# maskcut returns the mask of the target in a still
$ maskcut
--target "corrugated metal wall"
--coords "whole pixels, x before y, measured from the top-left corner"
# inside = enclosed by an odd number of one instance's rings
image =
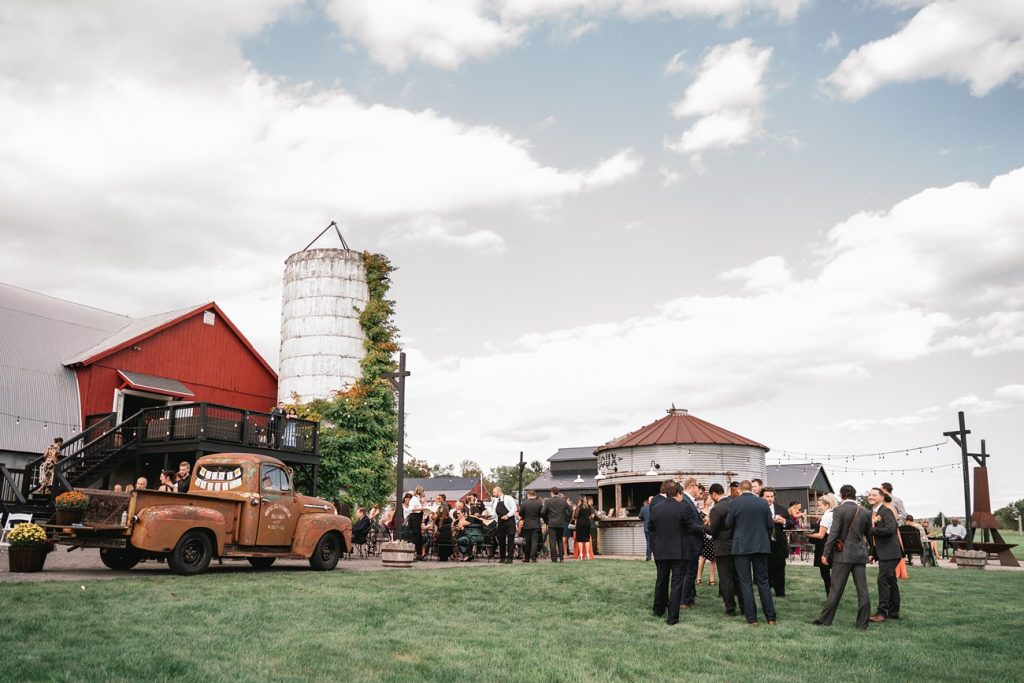
[[[641,556],[645,555],[646,543],[642,526],[639,522],[634,525],[624,525],[618,522],[615,526],[599,527],[599,549],[601,554]]]
[[[667,475],[675,473],[687,474],[701,472],[733,472],[735,479],[766,478],[765,450],[756,447],[732,445],[655,445],[621,449],[614,449],[602,452],[598,457],[608,468],[617,467],[619,475],[629,472],[643,474],[651,468],[652,461],[661,467],[657,470]],[[703,483],[708,484],[716,482],[726,484],[724,475],[718,478],[700,477]]]

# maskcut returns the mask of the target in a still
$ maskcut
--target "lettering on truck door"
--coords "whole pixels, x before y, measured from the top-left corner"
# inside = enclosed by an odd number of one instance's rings
[[[272,464],[261,464],[260,469],[260,517],[257,540],[259,546],[291,546],[298,515],[295,506],[291,480],[286,470]]]

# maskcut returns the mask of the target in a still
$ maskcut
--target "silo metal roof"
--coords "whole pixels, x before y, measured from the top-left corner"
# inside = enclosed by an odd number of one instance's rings
[[[631,433],[598,447],[594,452],[599,453],[605,450],[643,446],[664,445],[710,444],[752,446],[769,450],[767,446],[720,427],[689,414],[687,410],[672,407],[666,416]]]

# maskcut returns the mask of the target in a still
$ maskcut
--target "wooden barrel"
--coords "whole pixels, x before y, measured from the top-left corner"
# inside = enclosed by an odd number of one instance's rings
[[[411,543],[403,541],[395,541],[382,544],[381,558],[385,567],[411,567],[414,560],[415,546]]]
[[[987,561],[987,551],[973,550],[957,549],[954,554],[956,564],[958,568],[981,569],[985,568]]]

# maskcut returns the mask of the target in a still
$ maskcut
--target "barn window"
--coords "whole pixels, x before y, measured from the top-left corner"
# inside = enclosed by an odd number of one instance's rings
[[[204,312],[203,321],[204,324],[212,326],[215,324],[215,312],[211,311]]]

